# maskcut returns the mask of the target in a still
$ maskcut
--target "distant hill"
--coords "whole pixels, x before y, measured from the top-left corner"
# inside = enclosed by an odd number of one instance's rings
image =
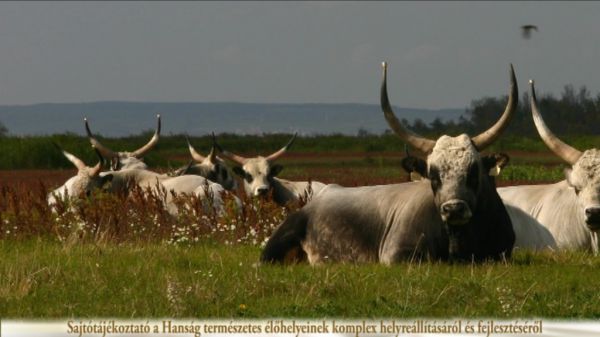
[[[155,128],[155,114],[160,112],[163,122],[163,134],[177,134],[202,135],[210,133],[229,133],[252,134],[298,131],[302,135],[341,133],[355,136],[360,128],[372,133],[380,133],[388,128],[379,106],[372,104],[263,104],[241,103],[169,103],[104,101],[88,103],[50,103],[14,106],[0,105],[0,121],[8,128],[10,135],[45,135],[69,132],[84,135],[83,118],[86,117],[90,120],[92,131],[103,136],[111,137],[126,136]],[[461,109],[448,109],[434,110],[395,107],[398,118],[405,118],[412,123],[417,117],[428,123],[438,117],[444,121],[457,119],[465,111]]]

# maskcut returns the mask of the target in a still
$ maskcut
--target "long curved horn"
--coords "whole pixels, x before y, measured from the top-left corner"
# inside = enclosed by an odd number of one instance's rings
[[[84,121],[86,132],[90,142],[94,148],[99,150],[101,153],[103,157],[110,158],[114,158],[118,157],[117,153],[116,153],[107,147],[101,144],[92,134],[89,127],[87,118],[84,118]]]
[[[188,137],[186,135],[186,139],[188,146],[189,151],[194,161],[198,162],[202,162],[205,158],[195,150],[195,149],[191,144]]]
[[[132,155],[138,159],[142,157],[151,149],[158,143],[160,135],[161,129],[161,121],[160,114],[157,114],[157,128],[153,136],[147,144],[131,153],[133,154]]]
[[[581,156],[582,152],[561,141],[558,137],[557,138],[546,125],[538,109],[536,95],[535,96],[534,80],[529,80],[531,95],[530,101],[532,114],[535,126],[541,138],[548,147],[550,149],[559,157],[571,165],[574,165]]]
[[[244,165],[248,160],[249,159],[232,153],[225,150],[217,143],[213,133],[213,148],[217,149],[224,157],[233,161],[241,165]]]
[[[391,128],[400,138],[414,147],[424,154],[429,153],[435,145],[435,141],[422,137],[411,131],[405,128],[395,115],[390,104],[387,91],[387,63],[382,61],[383,73],[383,79],[380,96],[381,105],[386,121]]]
[[[275,152],[267,157],[266,156],[266,160],[270,162],[274,161],[284,154],[291,146],[295,140],[297,136],[297,133],[295,133],[289,142],[283,147],[279,150]]]
[[[501,134],[508,124],[514,114],[518,103],[518,88],[512,63],[510,65],[510,92],[505,110],[499,120],[494,125],[484,132],[472,138],[472,142],[479,151],[481,151],[494,142]]]

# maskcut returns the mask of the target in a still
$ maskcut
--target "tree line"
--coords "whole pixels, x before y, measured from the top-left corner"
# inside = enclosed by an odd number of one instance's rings
[[[557,134],[564,135],[600,135],[600,92],[594,97],[584,85],[577,90],[571,85],[565,85],[559,97],[548,94],[537,95],[538,106],[548,127]],[[449,134],[454,135],[462,133],[475,134],[490,127],[499,117],[504,110],[507,102],[507,96],[500,97],[486,97],[472,101],[465,113],[458,121],[451,120],[445,122],[438,118],[429,123],[416,119],[411,123],[405,119],[401,121],[409,128],[415,132],[426,135],[434,135]],[[503,132],[509,135],[530,137],[538,135],[531,116],[529,97],[527,92],[523,94],[509,127]]]

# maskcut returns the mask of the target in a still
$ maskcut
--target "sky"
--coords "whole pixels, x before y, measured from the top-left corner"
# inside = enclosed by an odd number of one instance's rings
[[[378,103],[382,61],[388,61],[388,87],[393,105],[418,108],[463,108],[479,97],[507,95],[509,63],[514,65],[521,93],[527,89],[528,78],[534,78],[539,92],[559,94],[565,85],[586,86],[594,95],[600,91],[600,2],[294,2],[52,2],[0,2],[0,105],[70,102],[113,101],[193,102],[316,103]],[[540,28],[529,40],[521,38],[520,25],[535,24]]]

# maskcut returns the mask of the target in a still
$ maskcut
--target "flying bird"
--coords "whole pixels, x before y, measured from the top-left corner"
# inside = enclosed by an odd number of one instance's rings
[[[524,25],[522,26],[521,27],[522,33],[522,37],[526,39],[529,39],[531,36],[532,31],[538,31],[538,27],[534,25]]]

